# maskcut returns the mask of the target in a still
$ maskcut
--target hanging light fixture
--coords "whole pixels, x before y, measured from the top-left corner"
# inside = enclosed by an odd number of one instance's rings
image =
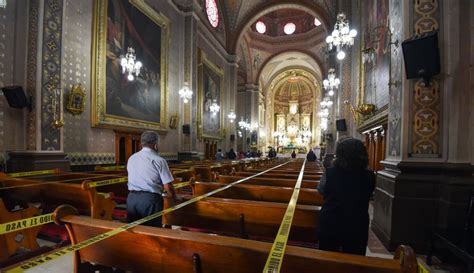
[[[315,17],[314,20],[314,25],[317,27],[321,25],[322,24],[320,20],[319,19]]]
[[[263,34],[266,32],[266,27],[265,23],[261,22],[263,21],[258,21],[255,26],[258,33]]]
[[[191,100],[193,95],[193,91],[188,88],[188,84],[189,83],[185,82],[183,88],[179,90],[179,96],[184,100],[182,101],[186,104]]]
[[[125,56],[122,55],[120,56],[122,69],[123,74],[127,73],[128,74],[127,78],[130,82],[131,81],[135,80],[133,75],[134,73],[136,77],[140,74],[140,70],[142,66],[142,64],[140,61],[136,61],[136,58],[135,51],[132,47],[128,47],[128,48],[127,52]]]
[[[214,99],[211,105],[210,106],[210,112],[215,116],[220,110],[220,106],[218,105],[216,100]]]
[[[233,123],[236,118],[236,115],[234,111],[232,110],[231,110],[227,117],[229,118],[230,123]]]
[[[334,94],[334,89],[338,89],[340,82],[340,81],[335,75],[335,69],[331,68],[328,73],[328,79],[324,79],[323,81],[323,85],[325,90],[328,90],[328,94],[329,96],[333,96]]]
[[[333,104],[333,102],[328,98],[330,97],[325,97],[320,103],[321,108],[323,108],[323,109],[327,107],[328,108],[330,108]]]
[[[340,60],[344,59],[346,55],[342,48],[352,46],[354,42],[354,39],[357,35],[357,31],[354,29],[350,29],[349,23],[344,13],[339,13],[337,16],[337,20],[333,31],[331,35],[327,36],[326,41],[329,47],[329,50],[333,50],[331,49],[335,46],[338,53],[336,57]]]
[[[284,27],[284,33],[288,35],[290,35],[294,33],[296,29],[296,25],[295,24],[290,22],[291,23],[287,23]]]

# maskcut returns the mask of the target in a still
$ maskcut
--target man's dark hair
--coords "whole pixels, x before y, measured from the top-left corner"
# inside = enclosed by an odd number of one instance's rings
[[[352,138],[346,138],[339,141],[336,148],[336,158],[333,166],[343,169],[350,170],[357,170],[366,169],[368,165],[368,154],[366,149],[364,145],[360,140]]]

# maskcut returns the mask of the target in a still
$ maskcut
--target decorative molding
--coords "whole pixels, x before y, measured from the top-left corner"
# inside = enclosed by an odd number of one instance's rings
[[[72,153],[68,153],[66,158],[70,160],[70,166],[89,165],[116,164],[115,157],[115,153],[88,153],[74,152]]]
[[[39,4],[39,0],[30,0],[29,5],[28,38],[27,69],[27,74],[26,91],[28,95],[32,97],[36,97],[36,87],[37,89],[36,81],[37,73],[38,37],[39,33],[38,32]],[[27,113],[27,150],[36,150],[36,110]],[[32,103],[33,109],[35,109],[35,103]]]
[[[437,158],[442,157],[441,137],[442,137],[441,123],[442,111],[442,98],[441,81],[437,78],[431,78],[431,86],[425,87],[422,80],[418,80],[410,86],[412,96],[411,101],[411,138],[408,156],[411,157]],[[417,35],[427,32],[439,29],[440,15],[440,9],[439,0],[413,0],[413,33]]]
[[[361,133],[371,129],[375,127],[380,126],[384,124],[387,124],[388,120],[388,116],[389,112],[388,105],[385,105],[376,112],[375,112],[373,116],[363,121],[357,129],[358,132]]]
[[[168,152],[159,152],[159,154],[160,156],[168,161],[174,160],[178,160],[178,153]]]
[[[62,34],[63,0],[45,0],[44,10],[43,33],[43,50],[41,59],[42,63],[41,98],[41,103],[42,107],[41,112],[41,130],[42,134],[41,145],[41,150],[61,150],[61,134],[60,130],[55,129],[51,126],[55,109],[52,109],[53,99],[53,95],[56,90],[61,88],[61,70]]]
[[[389,111],[388,134],[388,141],[387,156],[396,158],[401,156],[401,144],[402,110],[402,96],[403,94],[402,85],[395,86],[391,85],[389,89]],[[402,3],[398,0],[390,0],[389,16],[390,20],[390,29],[392,33],[392,39],[402,41],[402,36],[403,23],[402,16]],[[402,56],[401,47],[391,47],[390,63],[391,75],[392,81],[398,82],[402,82]]]

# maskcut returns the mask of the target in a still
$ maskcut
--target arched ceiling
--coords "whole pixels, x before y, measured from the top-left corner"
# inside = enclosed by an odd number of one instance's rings
[[[259,80],[262,86],[268,86],[270,82],[276,75],[280,73],[286,69],[297,67],[301,69],[305,69],[308,71],[312,71],[318,80],[322,79],[321,78],[321,68],[319,64],[310,56],[308,54],[296,51],[289,51],[276,56],[269,60],[262,69],[261,71]]]

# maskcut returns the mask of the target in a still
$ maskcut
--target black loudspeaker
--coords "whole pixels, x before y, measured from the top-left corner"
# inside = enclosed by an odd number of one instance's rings
[[[431,77],[440,73],[440,55],[438,41],[438,31],[434,31],[415,36],[404,41],[402,43],[406,74],[407,79],[424,78],[425,86],[429,86],[430,79]]]
[[[29,111],[31,111],[32,104],[31,97],[28,99],[22,87],[20,86],[7,86],[2,88],[2,90],[7,101],[10,107],[15,108],[20,108],[28,107]]]
[[[232,134],[230,136],[230,141],[235,141],[235,136],[236,135]]]
[[[336,130],[339,131],[346,131],[347,129],[346,123],[345,119],[338,119],[340,120],[336,120]]]
[[[182,130],[183,134],[185,134],[189,135],[190,133],[190,126],[189,124],[185,124],[182,126]]]

